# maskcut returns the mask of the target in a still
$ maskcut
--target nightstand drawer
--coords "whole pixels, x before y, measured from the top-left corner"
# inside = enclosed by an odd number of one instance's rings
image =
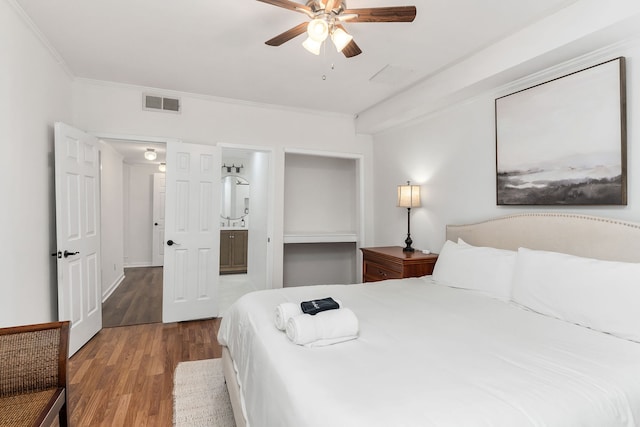
[[[426,275],[432,274],[434,266],[437,260],[438,254],[425,254],[419,251],[411,252],[404,252],[402,247],[376,247],[374,248],[361,248],[363,255],[363,282],[369,282],[390,279],[398,279],[412,277],[420,277]]]
[[[392,269],[370,261],[364,260],[363,265],[364,281],[377,281],[391,279],[399,279],[403,277],[402,271],[395,271]]]

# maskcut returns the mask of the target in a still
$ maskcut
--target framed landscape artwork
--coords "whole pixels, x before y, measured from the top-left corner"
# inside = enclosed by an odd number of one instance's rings
[[[625,59],[620,57],[495,100],[496,132],[497,205],[627,205],[626,144]]]

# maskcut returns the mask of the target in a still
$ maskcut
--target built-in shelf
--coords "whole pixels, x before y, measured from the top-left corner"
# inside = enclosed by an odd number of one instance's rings
[[[337,153],[306,152],[302,150],[287,150],[285,154],[284,183],[283,283],[284,287],[333,283],[338,284],[357,283],[360,274],[359,244],[362,240],[362,195],[361,156]]]
[[[297,233],[293,234],[284,234],[284,244],[315,243],[342,243],[357,242],[358,240],[356,233]]]

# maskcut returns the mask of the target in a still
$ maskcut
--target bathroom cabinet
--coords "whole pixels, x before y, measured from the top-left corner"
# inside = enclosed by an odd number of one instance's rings
[[[248,230],[220,230],[220,274],[234,274],[247,273]]]

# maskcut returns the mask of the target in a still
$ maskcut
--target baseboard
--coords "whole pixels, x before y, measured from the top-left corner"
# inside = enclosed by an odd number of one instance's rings
[[[104,303],[119,286],[123,281],[125,277],[124,273],[112,283],[102,297],[102,303]]]
[[[124,265],[124,268],[146,267],[150,267],[154,266],[152,262],[146,261],[142,262],[140,262],[128,263]]]

